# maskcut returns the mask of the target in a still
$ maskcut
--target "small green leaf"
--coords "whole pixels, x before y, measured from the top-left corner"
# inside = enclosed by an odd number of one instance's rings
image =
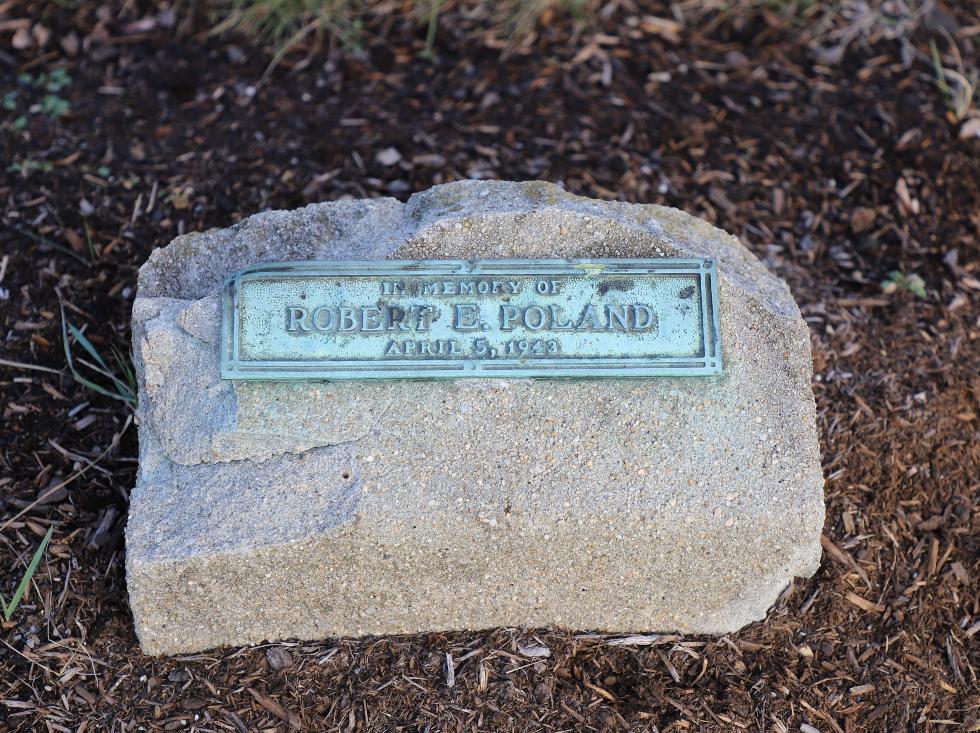
[[[62,68],[57,68],[48,75],[45,80],[45,86],[46,90],[52,93],[56,93],[60,91],[71,84],[72,80],[70,76],[66,70]]]
[[[41,101],[41,111],[45,114],[53,118],[62,117],[68,113],[70,106],[68,102],[55,94],[46,94]]]

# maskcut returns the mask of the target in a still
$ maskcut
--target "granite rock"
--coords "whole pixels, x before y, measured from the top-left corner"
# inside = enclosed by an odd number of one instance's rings
[[[147,654],[179,653],[266,640],[514,626],[557,626],[609,632],[724,633],[762,618],[794,577],[811,575],[818,567],[824,511],[808,331],[786,284],[770,273],[736,238],[678,210],[577,198],[550,184],[464,181],[432,188],[403,204],[391,199],[333,202],[258,214],[229,229],[184,235],[153,253],[141,270],[133,315],[133,352],[139,380],[140,467],[127,529],[127,582],[137,633]],[[222,382],[218,368],[218,294],[226,276],[258,262],[309,259],[669,257],[718,257],[723,377],[576,380],[518,379],[268,382]]]

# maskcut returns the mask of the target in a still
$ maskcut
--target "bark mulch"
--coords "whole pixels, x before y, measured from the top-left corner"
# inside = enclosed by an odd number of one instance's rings
[[[54,526],[54,537],[22,606],[0,628],[0,730],[17,731],[601,731],[980,731],[980,558],[980,439],[980,127],[961,79],[976,81],[977,16],[970,3],[936,6],[898,22],[883,13],[903,3],[801,4],[759,3],[737,15],[696,4],[610,3],[593,23],[578,28],[549,13],[533,35],[511,44],[482,25],[479,12],[453,5],[442,16],[431,59],[424,56],[425,28],[403,20],[375,20],[354,49],[311,36],[264,78],[272,54],[239,38],[208,36],[204,19],[145,1],[46,4],[0,1],[0,334],[0,592],[9,599],[43,533]],[[792,586],[765,620],[724,638],[610,637],[569,630],[513,630],[271,644],[174,658],[145,658],[136,644],[125,594],[123,529],[138,459],[130,407],[81,385],[66,368],[59,307],[110,363],[113,346],[125,354],[136,270],[150,252],[181,232],[230,224],[256,211],[344,197],[397,196],[463,177],[552,180],[587,196],[676,205],[737,234],[791,286],[811,330],[827,499],[823,565],[815,577]]]

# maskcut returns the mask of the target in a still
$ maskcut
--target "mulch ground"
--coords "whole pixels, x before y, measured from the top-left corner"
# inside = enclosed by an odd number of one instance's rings
[[[374,22],[356,49],[308,38],[263,79],[272,54],[239,38],[207,36],[204,20],[143,2],[41,4],[0,1],[0,199],[0,410],[0,592],[9,599],[43,533],[54,526],[54,537],[25,600],[0,630],[0,731],[260,730],[437,731],[980,731],[980,520],[980,137],[956,75],[975,80],[979,22],[969,3],[933,10],[898,25],[858,2],[848,16],[780,14],[774,2],[737,15],[625,2],[580,30],[549,14],[535,35],[515,45],[482,28],[479,12],[445,11],[430,60],[422,55],[426,28],[401,21]],[[173,658],[147,658],[137,647],[125,592],[123,531],[138,449],[128,406],[80,385],[65,366],[59,305],[102,353],[126,349],[137,266],[179,232],[231,224],[252,212],[344,197],[398,196],[462,177],[552,180],[586,196],[676,205],[736,234],[790,284],[811,329],[827,498],[824,561],[817,575],[792,586],[765,620],[724,638],[647,637],[622,640],[570,630],[513,630],[276,644]],[[930,41],[947,73],[939,84]]]

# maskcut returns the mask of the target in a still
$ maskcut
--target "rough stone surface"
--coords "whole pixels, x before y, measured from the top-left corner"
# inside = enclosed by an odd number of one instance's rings
[[[185,235],[153,254],[141,270],[133,317],[134,356],[140,383],[140,469],[127,530],[127,570],[131,605],[139,638],[146,653],[176,653],[269,639],[548,625],[614,632],[666,631],[722,633],[761,618],[794,576],[809,576],[818,566],[824,512],[808,332],[788,288],[731,236],[678,210],[576,198],[549,184],[466,181],[432,188],[403,204],[390,199],[322,203],[289,212],[264,212],[226,230]],[[719,261],[724,377],[587,380],[480,380],[230,383],[218,379],[218,295],[224,278],[252,263],[298,259],[585,257],[669,257],[715,256]]]

